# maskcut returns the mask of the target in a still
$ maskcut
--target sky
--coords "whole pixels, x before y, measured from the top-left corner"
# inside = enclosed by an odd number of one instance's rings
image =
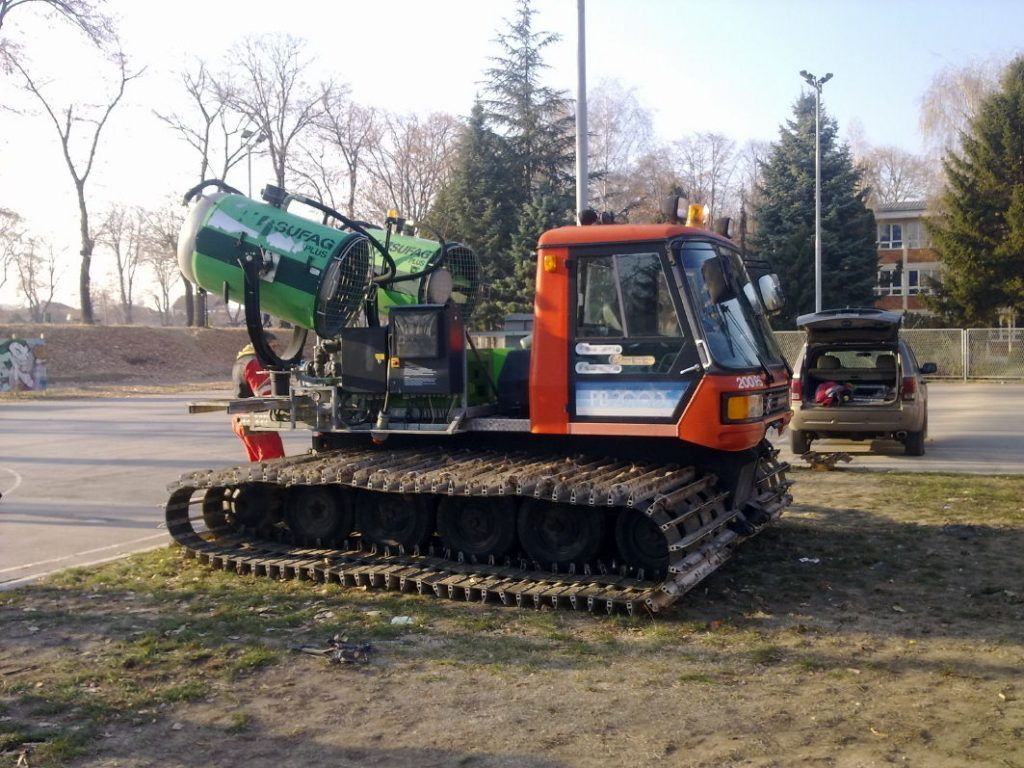
[[[774,140],[804,86],[799,70],[835,75],[824,87],[824,108],[839,121],[841,136],[854,125],[872,145],[895,145],[918,153],[923,147],[918,125],[921,97],[937,72],[981,60],[1005,59],[1023,50],[1024,4],[1013,0],[931,1],[907,0],[586,0],[588,85],[610,77],[635,90],[639,102],[652,112],[658,138],[669,142],[700,130],[721,132],[742,143],[750,139]],[[184,108],[178,73],[203,58],[215,67],[225,60],[233,43],[246,35],[283,31],[308,40],[308,55],[317,59],[310,76],[347,82],[356,101],[400,112],[468,114],[496,46],[493,39],[515,13],[516,0],[431,0],[269,2],[262,0],[176,0],[172,3],[108,0],[132,67],[146,67],[142,76],[131,84],[102,136],[88,190],[94,216],[112,202],[153,206],[191,186],[197,170],[193,152],[152,114]],[[77,306],[77,203],[53,124],[18,88],[14,76],[0,73],[0,205],[20,212],[34,229],[67,253],[58,299]],[[105,65],[74,31],[40,13],[41,3],[27,3],[12,12],[2,31],[25,45],[33,69],[56,99],[103,100]],[[577,0],[535,0],[537,30],[558,32],[563,38],[546,51],[547,84],[575,94]],[[92,276],[100,283],[111,270],[110,257],[97,252]],[[271,179],[270,167],[253,158],[253,189]],[[19,302],[10,280],[0,291],[0,303]],[[232,182],[244,185],[244,165]]]

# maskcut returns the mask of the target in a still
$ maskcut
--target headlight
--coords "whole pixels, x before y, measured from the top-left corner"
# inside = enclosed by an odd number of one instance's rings
[[[754,394],[740,394],[724,395],[723,400],[723,421],[727,423],[736,423],[760,420],[764,415],[764,397],[762,393]]]

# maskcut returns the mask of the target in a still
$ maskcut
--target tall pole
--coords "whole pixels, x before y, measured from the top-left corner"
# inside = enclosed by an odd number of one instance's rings
[[[821,245],[821,173],[820,106],[822,86],[833,77],[831,72],[819,78],[803,69],[800,74],[815,91],[815,253],[814,262],[815,284],[815,312],[822,312],[822,268]]]
[[[822,312],[822,270],[821,247],[821,184],[820,151],[821,147],[820,136],[820,112],[821,84],[815,88],[816,99],[815,122],[815,312]]]
[[[588,207],[588,151],[587,128],[586,76],[585,41],[585,0],[577,0],[578,12],[578,42],[577,65],[578,73],[576,111],[576,211],[578,216]]]

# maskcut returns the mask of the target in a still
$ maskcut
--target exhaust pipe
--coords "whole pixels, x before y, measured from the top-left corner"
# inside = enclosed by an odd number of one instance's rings
[[[905,431],[899,431],[894,434],[895,439],[901,441],[906,439],[908,433]]]

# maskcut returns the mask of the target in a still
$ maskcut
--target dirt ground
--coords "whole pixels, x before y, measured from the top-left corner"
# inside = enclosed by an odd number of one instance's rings
[[[232,364],[238,351],[248,340],[245,329],[123,326],[0,324],[0,338],[46,339],[39,355],[46,363],[50,387],[88,390],[116,386],[132,388],[178,385],[189,382],[229,383]]]
[[[522,610],[211,572],[166,549],[0,596],[0,740],[2,761],[111,768],[200,765],[593,768],[608,766],[977,766],[1024,768],[1024,479],[806,471],[797,473],[796,503],[780,524],[763,534],[666,615],[629,619]],[[338,665],[287,650],[292,643],[323,643],[334,634],[374,647],[369,664]],[[395,616],[409,616],[412,624],[391,624]]]

